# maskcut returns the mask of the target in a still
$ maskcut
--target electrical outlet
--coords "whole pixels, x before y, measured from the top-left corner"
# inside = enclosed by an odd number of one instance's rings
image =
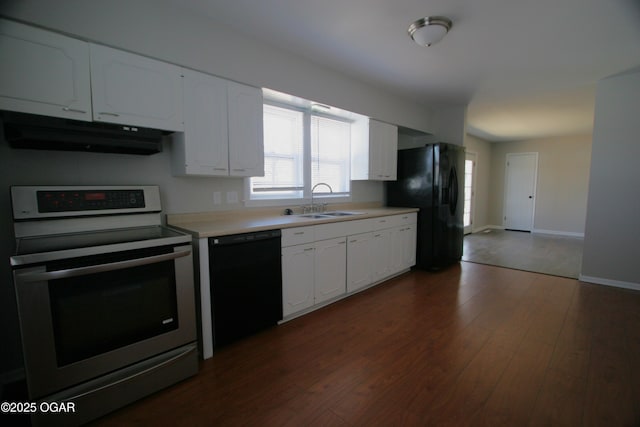
[[[231,191],[226,193],[226,202],[229,204],[237,204],[238,202],[238,192],[234,191]]]
[[[221,193],[222,192],[216,191],[214,192],[213,193],[213,201],[214,205],[220,205],[222,202],[221,197]]]

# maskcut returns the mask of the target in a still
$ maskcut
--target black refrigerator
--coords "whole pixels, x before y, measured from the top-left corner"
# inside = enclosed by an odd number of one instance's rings
[[[462,256],[464,229],[463,223],[464,193],[464,166],[465,162],[464,147],[445,143],[436,143],[422,147],[398,151],[398,180],[386,182],[386,198],[387,206],[398,207],[419,207],[417,230],[417,247],[416,268],[428,270],[437,270],[459,261]]]

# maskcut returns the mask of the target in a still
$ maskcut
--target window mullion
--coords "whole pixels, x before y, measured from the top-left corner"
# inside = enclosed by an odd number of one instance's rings
[[[303,116],[303,163],[304,185],[303,198],[307,201],[311,200],[312,165],[311,158],[311,113],[307,110]]]

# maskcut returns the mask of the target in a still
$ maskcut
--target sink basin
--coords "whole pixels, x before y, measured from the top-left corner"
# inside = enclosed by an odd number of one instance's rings
[[[314,218],[318,219],[323,218],[330,218],[329,214],[301,214],[303,215],[298,215],[299,217],[306,218]]]
[[[354,212],[340,211],[335,211],[333,212],[325,212],[323,215],[338,217],[339,216],[345,216],[358,215],[362,213],[358,212]]]

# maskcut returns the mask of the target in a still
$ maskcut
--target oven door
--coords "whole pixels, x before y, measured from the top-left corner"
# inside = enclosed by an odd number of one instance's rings
[[[14,275],[22,335],[26,373],[30,399],[38,398],[127,366],[196,340],[195,311],[191,245],[154,247],[52,262],[32,267],[15,270]]]

